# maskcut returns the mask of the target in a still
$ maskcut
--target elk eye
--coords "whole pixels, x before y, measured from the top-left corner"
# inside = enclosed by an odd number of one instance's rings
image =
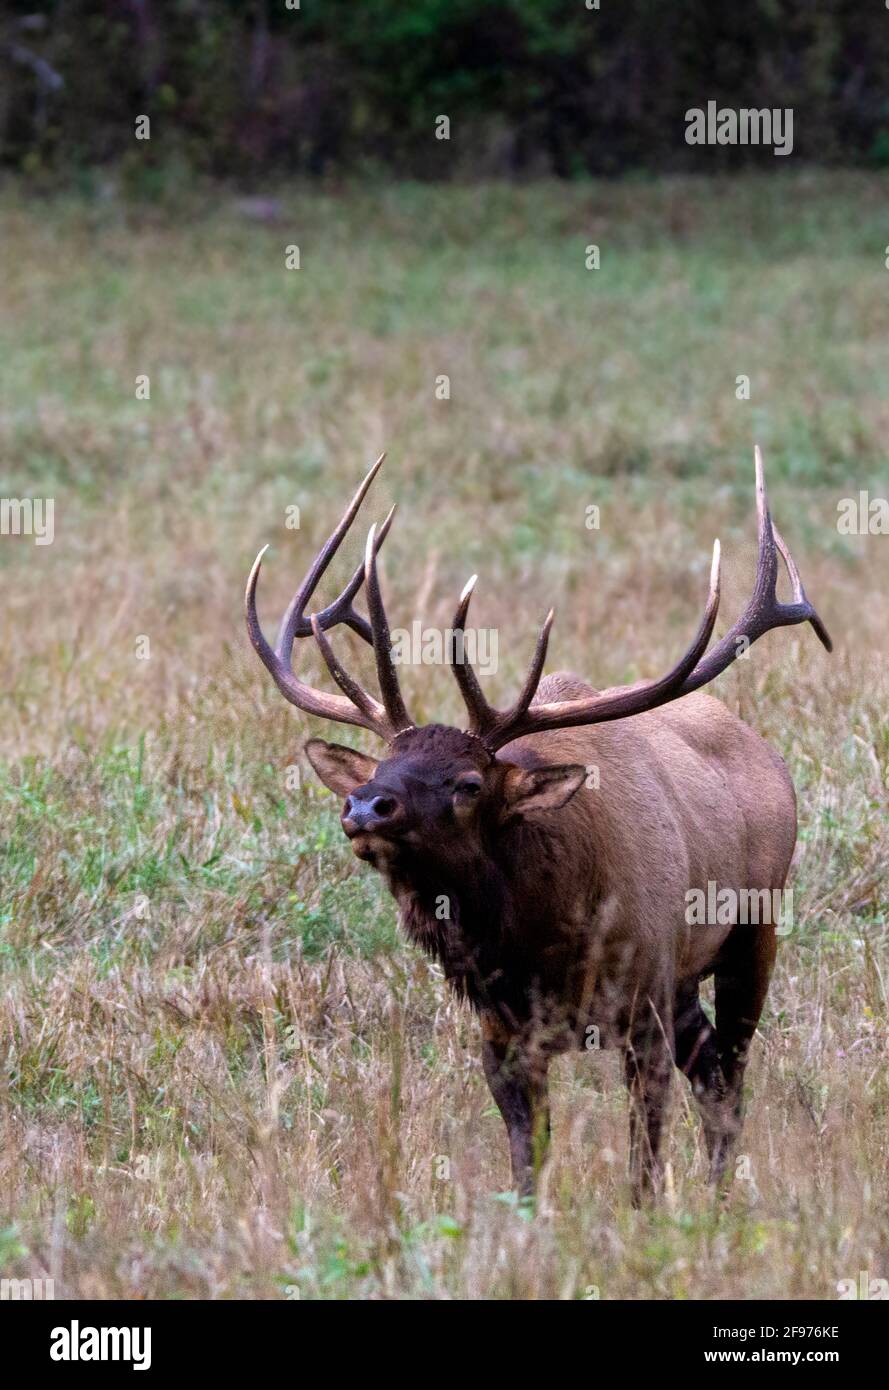
[[[455,789],[456,793],[470,798],[474,798],[478,796],[482,788],[481,780],[477,778],[468,778],[457,783]]]

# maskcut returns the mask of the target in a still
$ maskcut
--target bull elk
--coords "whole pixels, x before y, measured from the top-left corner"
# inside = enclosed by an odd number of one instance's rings
[[[809,621],[828,652],[832,642],[806,594],[790,552],[770,518],[759,449],[755,450],[759,551],[754,593],[741,617],[709,652],[720,596],[719,542],[715,542],[708,597],[697,635],[676,665],[660,679],[598,691],[570,672],[542,677],[553,613],[545,619],[524,684],[510,709],[493,708],[457,644],[449,661],[467,709],[468,728],[413,724],[401,695],[376,563],[395,509],[368,536],[364,560],[333,604],[306,617],[305,608],[352,523],[381,462],[376,460],[285,612],[274,650],[264,636],[255,609],[262,550],[247,581],[246,618],[250,641],[285,698],[307,714],[371,730],[388,744],[381,761],[349,747],[310,738],[304,751],[323,784],[345,799],[340,820],[355,855],[384,874],[407,934],[440,963],[448,980],[481,1015],[483,1069],[508,1131],[513,1180],[522,1193],[531,1193],[549,1138],[547,1068],[554,1054],[590,1043],[622,1049],[630,1101],[630,1172],[635,1200],[658,1183],[662,1122],[674,1065],[687,1076],[700,1110],[713,1181],[719,1181],[740,1128],[743,1075],[772,972],[776,946],[774,922],[688,924],[686,908],[690,889],[782,890],[796,839],[795,791],[782,759],[743,721],[701,690],[769,629]],[[372,645],[382,701],[367,692],[342,666],[326,634],[342,623]],[[340,694],[325,693],[304,683],[291,668],[294,641],[312,635]],[[701,1008],[698,985],[715,975],[715,1025]],[[455,634],[464,634],[474,577],[462,592],[453,624]],[[793,602],[777,599],[778,551],[790,576]],[[352,603],[364,584],[368,619]],[[588,786],[590,767],[598,768],[598,790]]]

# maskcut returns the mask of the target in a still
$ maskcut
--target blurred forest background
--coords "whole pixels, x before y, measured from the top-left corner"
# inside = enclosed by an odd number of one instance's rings
[[[411,177],[614,174],[630,169],[673,172],[702,166],[684,140],[686,110],[714,98],[730,106],[794,107],[796,153],[807,162],[889,165],[889,92],[883,79],[889,54],[889,15],[883,5],[847,0],[755,0],[734,7],[696,0],[666,5],[658,0],[601,0],[507,0],[212,0],[13,0],[0,24],[0,166],[43,178],[78,175],[116,158],[150,194],[159,161],[247,182],[272,173],[326,174],[333,169],[383,171]],[[771,149],[713,147],[706,163],[711,172],[752,162],[776,168]],[[430,138],[437,114],[448,114],[453,127],[450,143]],[[134,142],[134,117],[151,116],[153,142]]]

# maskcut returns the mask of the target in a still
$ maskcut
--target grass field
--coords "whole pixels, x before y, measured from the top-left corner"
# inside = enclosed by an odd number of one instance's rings
[[[840,498],[886,494],[889,429],[889,200],[884,177],[807,175],[726,181],[285,191],[278,222],[249,222],[226,196],[195,191],[176,206],[0,198],[5,273],[0,284],[0,496],[54,498],[55,541],[0,535],[2,703],[0,730],[0,1274],[53,1276],[57,1297],[826,1298],[862,1270],[889,1279],[889,1050],[887,1046],[887,870],[889,537],[838,534]],[[578,1056],[553,1068],[555,1145],[536,1211],[510,1198],[505,1135],[480,1070],[476,1021],[451,999],[438,972],[399,938],[393,907],[376,877],[353,860],[338,827],[338,805],[299,760],[310,723],[281,700],[243,635],[242,588],[256,550],[269,540],[260,605],[268,631],[370,460],[389,450],[367,517],[402,504],[384,559],[392,622],[447,625],[462,583],[477,569],[476,619],[500,634],[497,698],[512,691],[546,607],[558,608],[549,661],[605,685],[660,673],[685,646],[701,612],[713,536],[723,540],[726,625],[747,595],[754,559],[753,441],[763,445],[773,508],[837,646],[829,659],[808,628],[773,633],[720,679],[715,692],[768,737],[789,762],[801,801],[794,930],[784,942],[751,1067],[743,1173],[720,1206],[708,1196],[699,1130],[683,1083],[674,1086],[666,1198],[656,1211],[632,1209],[625,1175],[626,1101],[615,1056]],[[459,719],[457,689],[444,669],[409,668],[407,701],[420,719]],[[340,634],[337,648],[367,675],[361,643]],[[307,648],[302,668],[322,684],[320,659]],[[301,269],[285,269],[285,247],[297,244]],[[588,244],[600,246],[601,269],[585,268]],[[355,564],[357,536],[330,586]],[[588,505],[601,508],[600,530],[585,527]]]

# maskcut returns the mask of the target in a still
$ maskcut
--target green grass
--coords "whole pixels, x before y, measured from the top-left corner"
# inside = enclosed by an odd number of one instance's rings
[[[383,893],[376,879],[356,876],[339,827],[337,804],[328,792],[284,794],[270,764],[259,770],[243,800],[226,768],[207,763],[207,785],[201,789],[146,776],[143,740],[136,749],[119,746],[93,760],[82,785],[28,759],[14,777],[4,770],[0,790],[6,836],[0,851],[0,872],[5,890],[0,977],[5,969],[57,970],[67,954],[88,947],[104,971],[132,960],[152,961],[166,931],[166,913],[188,910],[203,927],[189,944],[188,961],[230,937],[234,924],[224,919],[237,902],[237,930],[242,944],[260,929],[274,930],[276,958],[286,959],[297,944],[312,959],[334,942],[363,954],[393,948],[396,939]],[[15,911],[15,903],[41,893],[45,910]],[[162,918],[153,929],[149,920],[156,910]]]
[[[0,497],[55,497],[55,543],[1,536],[0,905],[0,1272],[54,1274],[58,1294],[103,1297],[591,1297],[834,1297],[837,1279],[887,1271],[889,1071],[886,1044],[889,539],[838,535],[837,501],[862,489],[886,495],[889,410],[888,205],[880,176],[805,173],[791,178],[283,191],[279,223],[246,222],[223,194],[197,189],[176,203],[0,200],[6,272],[0,291]],[[243,636],[242,587],[256,550],[269,539],[259,606],[268,631],[371,458],[389,449],[366,522],[402,504],[386,549],[385,582],[392,621],[447,625],[465,578],[478,570],[477,618],[500,634],[496,697],[514,688],[543,611],[558,608],[549,661],[605,685],[658,673],[682,650],[701,607],[713,535],[723,539],[726,622],[747,594],[753,563],[752,443],[764,447],[772,506],[837,647],[829,660],[807,630],[777,632],[720,679],[716,692],[778,747],[792,770],[801,805],[793,932],[783,945],[754,1057],[744,1147],[753,1172],[718,1209],[707,1195],[696,1119],[677,1084],[668,1147],[669,1189],[658,1211],[632,1211],[624,1171],[626,1104],[614,1057],[566,1059],[555,1068],[555,1149],[536,1211],[508,1197],[505,1137],[479,1069],[476,1026],[429,964],[401,940],[385,890],[349,855],[336,806],[300,757],[309,722],[282,702]],[[419,720],[460,718],[455,684],[439,669],[406,672],[407,702]],[[369,655],[341,634],[336,645],[365,674]],[[323,682],[318,656],[304,651],[300,673]],[[296,242],[303,269],[284,270],[284,247]],[[600,245],[602,269],[583,268],[588,243]],[[361,549],[358,535],[336,571],[345,577]],[[135,400],[138,374],[151,376],[151,401]],[[435,377],[450,375],[451,400],[435,399]],[[751,376],[751,400],[735,398],[740,373]],[[588,505],[601,507],[601,530],[584,526]],[[301,507],[301,529],[284,525],[290,505]]]

